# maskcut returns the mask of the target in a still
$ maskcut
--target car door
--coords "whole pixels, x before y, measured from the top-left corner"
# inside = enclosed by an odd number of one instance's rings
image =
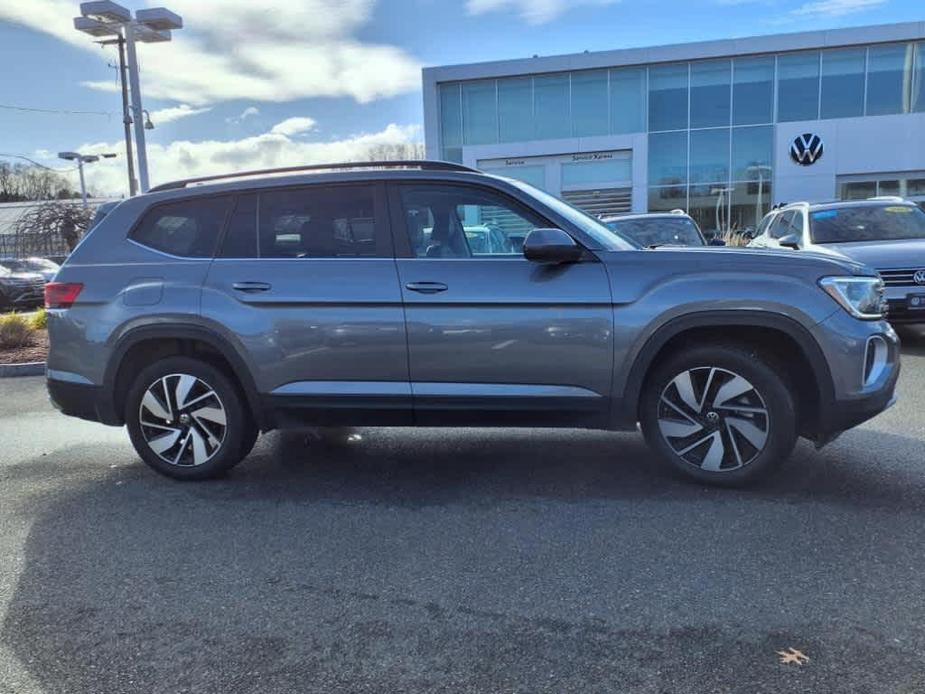
[[[524,259],[521,241],[535,228],[551,226],[549,220],[493,187],[451,183],[406,182],[391,184],[390,200],[399,276],[406,315],[410,376],[416,422],[423,424],[535,425],[554,424],[605,426],[609,409],[613,351],[611,294],[605,267],[589,252],[585,261],[564,265],[542,265]],[[485,244],[486,230],[500,240]]]
[[[360,418],[371,423],[411,423],[411,404],[402,298],[393,255],[382,184],[354,184],[318,185],[250,192],[239,195],[219,252],[209,271],[202,297],[202,315],[208,323],[240,347],[253,370],[257,387],[273,408],[314,423],[356,422]]]

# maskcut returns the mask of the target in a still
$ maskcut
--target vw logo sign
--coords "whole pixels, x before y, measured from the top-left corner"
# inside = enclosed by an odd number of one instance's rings
[[[813,164],[822,157],[824,149],[822,139],[816,134],[802,134],[793,140],[790,150],[791,158],[798,164],[805,166],[809,166]]]
[[[915,272],[913,276],[913,280],[916,284],[921,285],[925,285],[925,269],[922,269]]]

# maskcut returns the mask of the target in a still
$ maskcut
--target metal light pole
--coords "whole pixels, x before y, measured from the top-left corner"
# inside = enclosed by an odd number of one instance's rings
[[[772,169],[770,166],[761,164],[753,164],[747,167],[746,171],[750,173],[755,172],[758,176],[758,198],[756,204],[756,218],[755,223],[756,227],[760,222],[763,215],[761,214],[763,195],[763,188],[764,174],[767,173],[769,177],[772,173]]]
[[[92,163],[97,161],[101,158],[113,158],[117,156],[115,153],[104,153],[100,155],[82,155],[76,152],[59,152],[58,157],[65,160],[76,161],[78,165],[83,206],[86,210],[88,206],[87,195],[83,165],[86,163]]]
[[[149,43],[171,41],[171,31],[183,27],[182,17],[164,8],[150,8],[136,11],[134,19],[130,10],[110,0],[91,1],[80,4],[81,16],[74,19],[75,28],[94,37],[118,37],[124,44],[127,56],[131,108],[138,162],[138,173],[141,192],[147,192],[149,185],[146,145],[144,132],[151,120],[145,120],[142,106],[138,63],[135,43],[139,41]],[[134,177],[130,174],[130,189],[134,195]]]

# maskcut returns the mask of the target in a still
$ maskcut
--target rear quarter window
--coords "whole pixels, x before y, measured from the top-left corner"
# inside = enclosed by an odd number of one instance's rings
[[[230,205],[230,196],[194,199],[156,205],[146,212],[138,226],[131,233],[130,238],[140,244],[158,251],[179,257],[212,257]]]

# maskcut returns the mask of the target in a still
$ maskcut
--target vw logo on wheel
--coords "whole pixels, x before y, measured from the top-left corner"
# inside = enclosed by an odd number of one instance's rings
[[[822,140],[820,136],[809,133],[798,136],[792,143],[790,150],[791,158],[798,164],[805,166],[809,166],[813,164],[821,158],[823,154],[824,148]]]
[[[922,269],[915,272],[913,276],[913,280],[916,284],[921,285],[925,285],[925,269]]]

